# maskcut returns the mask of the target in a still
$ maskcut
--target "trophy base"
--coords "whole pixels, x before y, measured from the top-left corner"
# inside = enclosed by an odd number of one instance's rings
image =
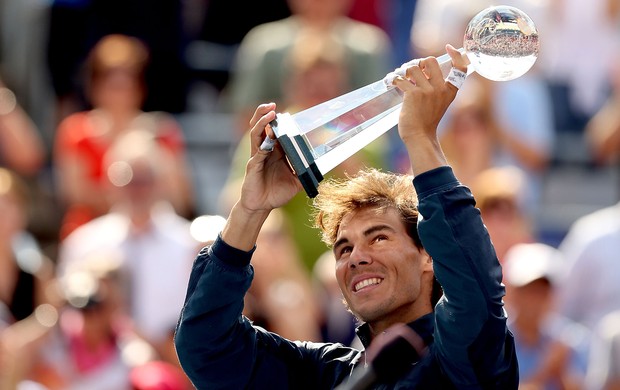
[[[290,135],[280,127],[278,120],[282,119],[282,114],[279,114],[270,124],[276,135],[278,140],[286,155],[288,161],[303,187],[306,193],[311,198],[318,196],[318,185],[324,178],[316,164],[313,156],[309,147],[301,135]]]

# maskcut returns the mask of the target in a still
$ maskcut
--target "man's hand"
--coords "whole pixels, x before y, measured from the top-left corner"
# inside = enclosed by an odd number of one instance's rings
[[[404,100],[399,119],[398,132],[408,151],[414,175],[447,164],[437,138],[437,129],[439,122],[454,99],[458,90],[455,86],[445,80],[436,58],[428,57],[420,60],[418,65],[411,66],[406,72],[406,78],[398,77],[394,80],[394,85],[404,92]],[[467,68],[467,57],[451,46],[447,44],[446,49],[452,59],[453,67],[466,72]]]
[[[267,135],[274,140],[275,136],[269,124],[276,116],[274,103],[259,105],[250,121],[251,155],[247,164],[240,202],[243,207],[250,211],[270,211],[287,203],[302,187],[297,176],[293,173],[281,147],[277,144],[272,151],[261,150],[260,146]]]
[[[261,150],[260,146],[266,137],[276,138],[269,124],[276,116],[274,102],[258,106],[250,122],[251,155],[246,167],[240,198],[232,210],[222,234],[222,238],[231,246],[244,250],[250,250],[254,245],[262,225],[271,211],[275,208],[282,206],[291,200],[302,188],[300,181],[293,172],[280,145],[276,144],[272,151]]]

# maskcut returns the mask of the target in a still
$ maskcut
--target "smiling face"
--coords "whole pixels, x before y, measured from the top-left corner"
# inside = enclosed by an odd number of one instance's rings
[[[413,240],[407,233],[405,225],[396,209],[390,207],[384,211],[367,207],[353,212],[344,217],[340,225],[334,247],[334,252],[336,259],[336,276],[346,302],[352,313],[361,320],[370,324],[372,330],[375,334],[398,322],[406,323],[432,311],[430,297],[433,277],[432,262],[428,254],[416,246]]]

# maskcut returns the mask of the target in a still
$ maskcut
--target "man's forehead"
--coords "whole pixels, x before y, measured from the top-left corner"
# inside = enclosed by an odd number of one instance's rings
[[[371,227],[375,224],[385,222],[392,219],[399,220],[399,215],[397,210],[392,207],[387,207],[369,206],[367,207],[357,209],[347,214],[343,217],[338,229],[337,238],[338,240],[344,234],[353,226],[362,230]]]

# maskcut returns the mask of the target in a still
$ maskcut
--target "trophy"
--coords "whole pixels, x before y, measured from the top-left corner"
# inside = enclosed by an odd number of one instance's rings
[[[403,99],[401,91],[391,84],[396,73],[392,72],[383,79],[292,115],[288,113],[278,113],[271,126],[291,165],[309,197],[318,196],[318,185],[324,175],[390,129],[397,125]],[[537,59],[539,47],[538,32],[532,20],[522,10],[509,6],[494,6],[485,9],[474,16],[468,24],[464,36],[463,47],[458,50],[467,55],[470,62],[467,73],[476,72],[492,81],[508,81],[521,76],[529,70]],[[445,78],[450,73],[451,60],[447,53],[437,58]],[[414,60],[404,64],[395,72],[402,75],[407,67],[416,64]]]

